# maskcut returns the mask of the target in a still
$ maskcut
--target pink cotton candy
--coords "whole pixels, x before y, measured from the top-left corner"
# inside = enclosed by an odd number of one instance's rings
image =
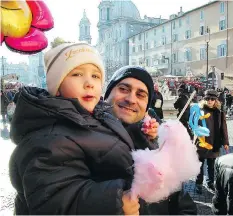
[[[182,183],[187,181],[191,178],[197,176],[200,170],[200,164],[196,150],[196,146],[192,142],[186,129],[178,120],[168,120],[159,127],[158,134],[158,141],[160,148],[156,150],[139,150],[132,152],[132,154],[134,161],[134,170],[135,172],[131,190],[132,199],[138,196],[148,202],[158,202],[166,198],[174,192],[178,191],[182,187]]]
[[[145,117],[143,121],[146,127],[150,127],[150,123],[151,117],[149,115]]]

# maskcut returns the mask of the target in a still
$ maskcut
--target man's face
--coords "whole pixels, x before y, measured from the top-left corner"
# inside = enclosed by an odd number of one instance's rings
[[[129,124],[135,123],[143,119],[145,115],[148,102],[148,90],[145,84],[142,82],[134,78],[126,78],[118,83],[112,90],[107,100],[112,106],[113,104],[113,111],[116,117],[122,121],[123,122]]]

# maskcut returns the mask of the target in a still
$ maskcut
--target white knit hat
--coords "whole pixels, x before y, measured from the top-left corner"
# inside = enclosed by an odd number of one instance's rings
[[[52,95],[56,95],[59,88],[65,77],[75,68],[81,65],[86,64],[93,64],[98,67],[102,75],[102,85],[104,85],[105,75],[104,67],[102,59],[100,55],[97,50],[93,47],[85,43],[66,43],[58,46],[52,49],[45,53],[44,60],[47,74],[46,79],[47,77],[47,82],[48,92]]]

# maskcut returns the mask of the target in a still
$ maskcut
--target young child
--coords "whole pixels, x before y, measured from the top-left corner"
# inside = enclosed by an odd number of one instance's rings
[[[130,187],[133,176],[133,163],[130,151],[135,148],[129,135],[120,122],[109,113],[110,106],[100,100],[102,88],[104,81],[104,67],[100,56],[92,46],[82,43],[76,44],[63,44],[45,53],[45,63],[46,67],[48,92],[42,89],[25,87],[21,90],[11,127],[11,138],[17,146],[10,159],[10,179],[17,192],[15,203],[15,214],[71,214],[75,215],[86,214],[90,215],[107,214],[111,215],[118,214],[139,214],[139,206],[138,199],[132,201],[126,192]]]

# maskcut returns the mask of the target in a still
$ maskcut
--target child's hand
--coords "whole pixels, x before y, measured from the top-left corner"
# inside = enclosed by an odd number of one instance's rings
[[[124,215],[139,215],[139,209],[140,207],[139,200],[138,198],[133,200],[131,200],[130,195],[129,193],[125,193],[122,198],[123,206]]]
[[[158,134],[158,130],[159,124],[156,120],[157,119],[152,118],[154,119],[150,119],[150,120],[148,119],[145,121],[144,122],[141,129],[144,133],[144,134],[148,135],[149,139],[151,139],[151,140],[156,138]]]

